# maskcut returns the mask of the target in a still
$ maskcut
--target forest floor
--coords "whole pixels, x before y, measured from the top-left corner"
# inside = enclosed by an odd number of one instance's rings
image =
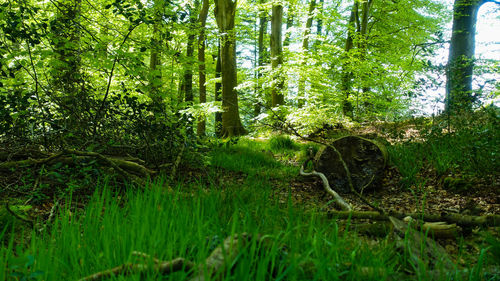
[[[230,223],[234,218],[234,214],[245,210],[242,216],[255,223],[244,222],[242,229],[252,229],[254,224],[263,231],[270,233],[277,231],[287,237],[294,216],[290,208],[299,210],[306,224],[294,226],[298,228],[307,227],[308,216],[320,216],[322,222],[310,228],[307,238],[296,240],[284,240],[287,244],[302,243],[308,247],[317,243],[309,237],[312,231],[332,231],[332,225],[345,233],[356,230],[348,229],[351,220],[329,219],[323,215],[336,210],[332,198],[324,189],[320,178],[299,175],[299,168],[305,160],[308,147],[316,144],[291,139],[287,136],[276,135],[264,139],[242,138],[235,144],[209,144],[205,150],[205,155],[195,161],[189,160],[180,165],[175,180],[167,175],[160,176],[157,184],[175,199],[187,198],[185,202],[180,201],[179,206],[187,203],[192,208],[212,208],[220,228],[212,230],[206,228],[207,221],[214,219],[207,210],[207,218],[200,220],[197,230],[201,234],[212,237],[216,232],[226,235],[236,231]],[[455,165],[453,157],[464,157],[463,152],[456,152],[462,144],[467,146],[475,143],[468,137],[458,143],[450,143],[452,137],[420,143],[419,130],[402,129],[407,133],[402,141],[381,132],[380,127],[366,126],[361,130],[342,131],[340,135],[353,134],[374,136],[385,139],[391,156],[381,181],[373,190],[364,193],[365,198],[382,209],[401,213],[418,213],[435,214],[450,213],[475,216],[500,215],[500,175],[496,166],[491,166],[491,172],[479,173],[470,167],[486,167],[498,159],[494,158],[468,166],[461,162]],[[14,218],[3,209],[0,213],[0,223],[27,218],[42,225],[58,219],[54,216],[71,221],[73,214],[84,214],[93,208],[94,189],[86,187],[74,190],[72,202],[53,198],[54,191],[42,184],[44,177],[50,179],[53,174],[48,167],[48,171],[34,173],[40,179],[29,183],[24,187],[5,184],[0,196],[0,202],[3,207],[8,200],[20,217]],[[461,227],[458,236],[436,239],[458,268],[470,269],[470,278],[453,277],[459,280],[500,280],[500,267],[494,263],[500,261],[500,227]],[[127,229],[127,225],[136,221],[140,227],[119,239],[134,241],[139,233],[150,226],[141,222],[152,219],[147,215],[131,216],[130,201],[147,201],[133,196],[123,202],[123,187],[115,196],[118,210],[110,215],[109,221],[115,219]],[[70,241],[79,237],[78,231],[71,230],[74,226],[68,225],[66,230],[56,230],[47,241],[43,234],[32,243],[29,231],[17,237],[14,244],[26,244],[26,254],[38,251],[29,248],[31,242],[34,248],[47,247],[46,251],[55,251],[49,242],[53,240]],[[128,255],[122,248],[121,256],[106,252],[107,243],[113,243],[115,233],[110,229],[108,237],[103,235],[105,242],[88,251],[87,259],[99,265],[101,257],[94,257],[94,252],[104,251],[110,265],[115,266]],[[384,251],[393,252],[387,246],[391,238],[360,233],[354,235],[369,245],[380,245],[381,250],[374,255],[385,256]],[[426,279],[402,263],[392,268],[393,258],[381,261],[388,268],[382,276],[401,271],[400,266],[410,280],[415,277],[406,273],[413,272],[422,280]],[[357,211],[373,210],[352,193],[337,191]],[[491,256],[488,263],[490,267],[483,277],[472,277],[473,267],[482,262],[484,255]],[[74,265],[80,267],[81,272],[66,272],[66,268],[57,269],[70,276],[81,276],[93,271],[77,258]],[[168,198],[158,199],[158,210],[153,206],[150,211],[153,218],[162,205],[173,212],[179,212]],[[191,212],[179,213],[180,218],[177,227],[183,228],[193,220]],[[353,262],[337,255],[329,258],[338,260],[341,268],[348,270],[353,269]],[[0,277],[15,269],[3,268],[0,261]],[[7,248],[0,248],[0,257],[10,257]],[[186,240],[206,248],[203,243],[187,236]],[[97,218],[99,224],[106,220],[105,209],[101,206],[103,216]],[[318,272],[322,272],[318,264],[324,264],[319,253],[319,260],[314,260]],[[364,273],[353,274],[352,280],[363,280]],[[444,141],[449,151],[435,149]],[[75,255],[67,250],[61,250],[59,260],[65,255]],[[259,211],[272,214],[270,218],[260,217]],[[294,250],[309,258],[310,253],[302,253],[300,247]],[[55,209],[66,210],[58,215],[53,214]],[[183,249],[172,249],[168,251],[183,253]],[[100,186],[91,178],[90,186]],[[179,230],[173,241],[184,234]],[[192,206],[189,200],[202,200]],[[447,164],[438,166],[436,158]],[[16,227],[15,231],[23,233],[22,228]],[[340,245],[351,242],[339,240]],[[114,204],[105,208],[114,210]],[[363,223],[376,223],[365,219]],[[176,185],[181,195],[176,195]],[[146,237],[143,243],[151,243]],[[196,257],[207,254],[202,251]],[[88,244],[99,242],[88,240]],[[53,172],[59,172],[57,165]],[[162,243],[169,243],[166,237]],[[22,205],[30,205],[24,210]],[[331,275],[327,271],[323,277]],[[275,203],[279,210],[273,209]],[[124,244],[125,249],[132,246]],[[322,247],[331,247],[328,243]],[[158,230],[160,236],[165,234]]]

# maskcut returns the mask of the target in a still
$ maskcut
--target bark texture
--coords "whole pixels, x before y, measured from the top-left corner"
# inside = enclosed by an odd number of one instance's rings
[[[257,82],[257,93],[259,97],[263,97],[263,88],[261,84],[262,73],[262,69],[268,59],[268,51],[265,45],[265,36],[267,32],[268,19],[267,18],[267,11],[262,4],[265,4],[265,0],[260,0],[259,4],[262,5],[259,11],[259,23],[258,46],[258,59]],[[254,109],[255,117],[261,113],[261,105],[257,102]]]
[[[207,93],[206,84],[206,75],[205,54],[205,50],[206,46],[205,41],[205,31],[206,21],[210,4],[209,0],[203,0],[203,2],[198,21],[200,26],[200,30],[198,38],[198,57],[199,91],[199,103],[206,103],[206,91]],[[206,123],[204,117],[200,117],[197,124],[197,136],[204,136],[206,129]]]
[[[227,0],[215,0],[215,15],[218,27],[221,34],[221,51],[220,55],[221,63],[222,85],[222,105],[223,109],[222,118],[222,137],[232,137],[247,134],[240,120],[238,102],[238,97],[236,89],[237,83],[236,45],[235,31],[234,30],[236,10],[237,1]]]
[[[280,69],[283,63],[282,48],[282,28],[283,6],[279,4],[273,6],[272,10],[271,29],[271,38],[270,42],[271,50],[271,61],[273,73],[272,94],[272,99],[271,106],[273,107],[284,104],[284,100],[283,89],[284,83],[282,75],[280,74],[281,70]]]
[[[387,152],[384,146],[374,141],[360,137],[354,136],[348,136],[335,140],[332,144],[340,153],[350,172],[353,186],[357,191],[369,190],[374,188],[383,175],[387,159]],[[330,147],[326,146],[318,151],[315,158],[315,170],[325,174],[331,187],[348,193],[350,189],[345,170],[337,154]]]
[[[446,102],[446,111],[450,112],[460,110],[470,110],[476,99],[472,91],[472,80],[474,64],[475,38],[477,15],[479,9],[482,4],[486,2],[481,0],[455,0],[454,5],[452,33],[450,45],[447,69]]]

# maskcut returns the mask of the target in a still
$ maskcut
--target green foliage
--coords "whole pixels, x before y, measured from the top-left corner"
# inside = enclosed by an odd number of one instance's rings
[[[396,166],[403,177],[402,182],[403,187],[410,187],[417,182],[417,176],[419,172],[423,166],[424,155],[424,151],[421,144],[415,143],[408,143],[404,144],[399,144],[393,145],[388,147],[388,153],[389,153],[391,162]]]
[[[389,147],[388,149],[392,163],[397,167],[403,176],[404,186],[410,186],[415,183],[420,172],[425,168],[432,168],[440,176],[451,174],[463,174],[463,176],[445,178],[444,184],[451,189],[463,190],[468,188],[467,177],[482,177],[499,173],[495,167],[500,167],[500,122],[494,108],[485,108],[474,113],[464,114],[450,120],[443,116],[431,123],[424,123],[416,124],[420,136],[424,141],[407,140]],[[451,132],[447,133],[449,128]]]

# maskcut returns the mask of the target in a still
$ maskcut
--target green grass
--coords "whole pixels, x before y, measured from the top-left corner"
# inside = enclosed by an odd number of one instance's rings
[[[261,181],[253,179],[246,181],[244,186],[228,186],[223,190],[204,192],[197,186],[176,186],[173,191],[161,180],[141,191],[129,191],[119,199],[111,194],[108,186],[101,186],[83,212],[71,212],[67,209],[60,214],[49,233],[33,234],[30,244],[14,247],[12,243],[0,250],[0,280],[6,280],[14,271],[26,276],[38,271],[42,280],[75,280],[101,270],[136,260],[131,255],[132,251],[143,251],[163,260],[168,260],[181,256],[198,263],[203,261],[218,242],[231,234],[244,232],[269,235],[272,246],[263,254],[256,243],[243,250],[236,267],[226,280],[266,280],[270,267],[276,276],[281,276],[287,279],[335,279],[341,275],[352,274],[344,271],[356,264],[393,268],[392,261],[387,258],[387,250],[382,248],[373,250],[363,247],[357,237],[345,234],[340,235],[335,221],[306,213],[290,204],[283,204],[269,199],[270,186]],[[183,280],[187,279],[186,273],[176,273],[161,280]],[[155,273],[151,271],[145,280],[159,280]],[[132,276],[126,280],[140,280],[140,276]],[[288,245],[285,251],[281,245]]]
[[[500,126],[497,124],[485,124],[481,126],[471,127],[463,127],[450,134],[429,134],[425,136],[425,142],[405,142],[388,147],[389,154],[392,162],[399,170],[403,177],[403,184],[406,188],[418,183],[418,174],[425,168],[433,168],[436,172],[437,176],[443,176],[449,173],[456,174],[462,174],[468,177],[481,177],[500,173]]]
[[[99,271],[125,263],[142,261],[131,255],[132,251],[142,251],[162,260],[183,257],[200,265],[214,248],[227,236],[243,232],[264,235],[270,243],[264,247],[255,240],[242,249],[232,270],[225,273],[224,280],[384,280],[411,268],[411,259],[406,255],[397,251],[391,238],[373,240],[364,238],[351,231],[346,230],[346,225],[313,210],[305,210],[299,205],[295,206],[290,198],[286,200],[272,196],[275,187],[271,182],[296,176],[298,168],[285,165],[261,150],[268,144],[246,140],[228,147],[219,147],[210,154],[212,169],[220,173],[230,170],[248,176],[225,179],[219,185],[204,183],[209,181],[174,182],[160,177],[141,190],[129,190],[124,193],[112,193],[113,187],[103,182],[96,185],[96,192],[83,210],[76,210],[67,203],[47,230],[41,233],[33,232],[30,239],[23,242],[14,242],[14,235],[0,247],[0,280],[75,280]],[[163,277],[154,272],[149,272],[144,276],[117,276],[109,280],[190,280],[187,273],[179,272]],[[462,280],[481,280],[481,266],[488,264],[488,255],[482,254],[479,265],[471,267],[471,278]],[[425,280],[424,273],[418,273],[409,279]],[[450,280],[444,274],[440,280]],[[0,232],[0,241],[6,234]]]
[[[255,240],[242,250],[234,267],[223,280],[317,280],[382,280],[394,274],[405,262],[405,257],[395,252],[392,241],[383,239],[377,244],[368,244],[353,232],[341,231],[335,220],[294,207],[290,202],[284,204],[269,199],[270,186],[259,180],[247,180],[243,186],[234,185],[222,190],[211,187],[215,191],[203,192],[197,184],[190,186],[176,186],[173,191],[165,181],[159,180],[141,191],[130,191],[118,198],[109,192],[109,186],[101,186],[83,212],[71,212],[67,209],[60,214],[49,232],[34,234],[29,244],[16,246],[11,243],[0,249],[0,280],[17,280],[11,277],[15,272],[20,276],[33,276],[32,280],[76,280],[87,275],[128,262],[138,262],[131,255],[131,251],[141,251],[163,260],[170,260],[177,257],[184,257],[197,263],[202,263],[212,250],[228,235],[245,232],[252,234],[266,235],[271,244],[263,248]],[[187,273],[180,272],[163,277],[154,272],[148,272],[143,279],[138,275],[112,278],[111,280],[189,280]]]
[[[268,142],[258,142],[242,138],[235,144],[228,146],[224,146],[214,147],[210,154],[210,165],[219,168],[230,171],[244,173],[251,177],[256,176],[265,178],[288,179],[295,178],[298,174],[299,168],[294,166],[287,165],[275,159],[275,151],[272,151]],[[292,152],[297,155],[301,153],[300,147],[297,144]]]

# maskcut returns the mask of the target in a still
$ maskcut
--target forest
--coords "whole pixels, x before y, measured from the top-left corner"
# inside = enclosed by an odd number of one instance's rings
[[[0,280],[449,280],[500,280],[500,68],[498,34],[490,34],[489,57],[477,52],[477,25],[487,17],[499,24],[500,0],[0,0]]]

